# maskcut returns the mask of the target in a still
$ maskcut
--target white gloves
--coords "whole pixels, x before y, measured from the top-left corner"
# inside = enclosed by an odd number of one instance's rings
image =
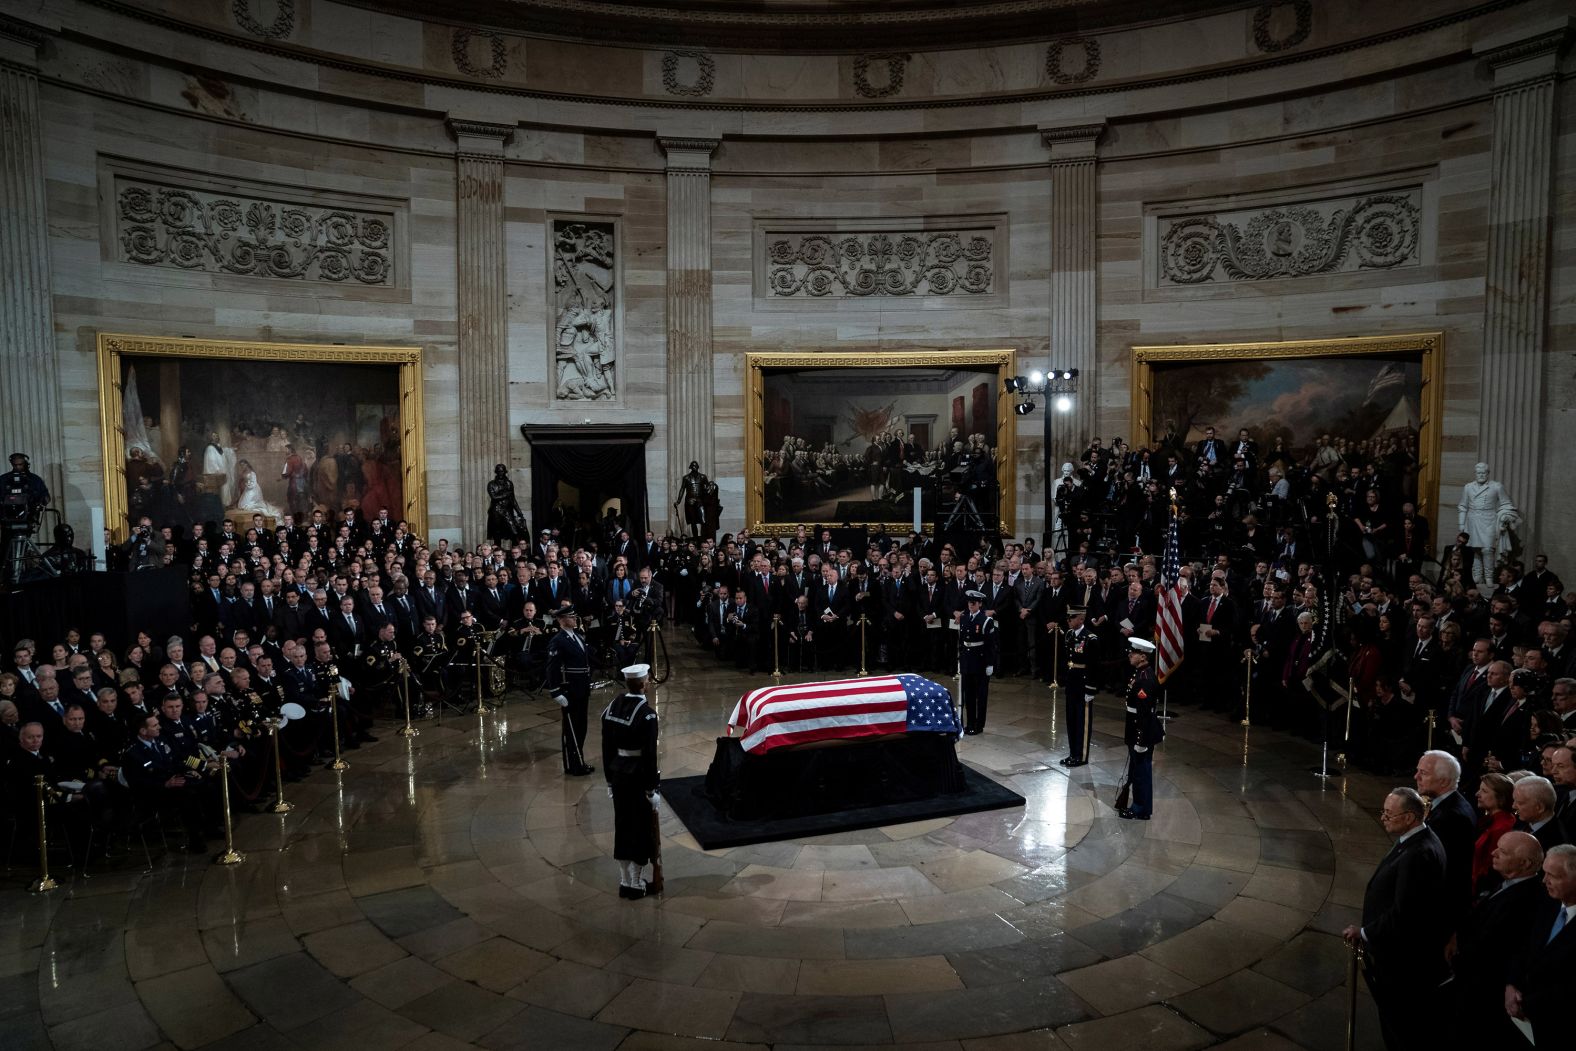
[[[560,692],[552,695],[554,701],[560,708],[567,708],[568,704],[568,700],[566,695]]]
[[[647,792],[646,797],[654,812],[660,810],[661,797],[658,791]]]
[[[1149,750],[1147,746],[1134,746],[1133,749],[1134,752],[1140,754],[1147,753]]]
[[[993,675],[994,671],[993,666],[987,666],[986,673],[988,677]]]
[[[688,577],[688,572],[687,568],[681,568],[678,574],[682,577]]]

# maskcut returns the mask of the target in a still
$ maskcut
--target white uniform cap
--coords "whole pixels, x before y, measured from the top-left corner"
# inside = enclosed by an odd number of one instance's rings
[[[1153,654],[1157,649],[1156,645],[1152,642],[1144,639],[1134,637],[1129,640],[1131,648],[1136,651],[1148,654]]]
[[[642,663],[628,666],[621,669],[620,674],[627,679],[630,678],[649,678],[651,667],[647,664]]]

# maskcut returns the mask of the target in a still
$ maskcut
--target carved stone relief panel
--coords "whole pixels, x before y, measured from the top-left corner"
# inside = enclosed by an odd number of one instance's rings
[[[1408,185],[1371,193],[1360,193],[1259,207],[1162,214],[1157,215],[1155,273],[1158,286],[1194,286],[1215,282],[1255,281],[1400,268],[1421,264],[1424,233],[1424,186]]]
[[[856,92],[860,97],[874,99],[893,96],[901,92],[905,79],[906,67],[913,55],[905,52],[884,52],[858,55],[855,59],[853,69],[853,84]],[[873,83],[871,67],[884,68],[884,75],[878,73]]]
[[[668,94],[695,97],[704,97],[710,95],[715,85],[716,63],[712,56],[702,51],[692,50],[674,50],[663,53],[661,68],[664,89]]]
[[[554,399],[561,401],[615,400],[617,396],[617,359],[620,349],[617,221],[612,218],[568,217],[550,218],[551,303]]]
[[[402,230],[403,203],[385,199],[285,189],[275,185],[103,159],[100,166],[107,214],[107,250],[117,262],[191,272],[382,287],[403,283],[395,263],[402,253],[396,240]]]
[[[1006,272],[1000,255],[1006,238],[1003,218],[969,216],[899,220],[757,224],[757,299],[784,301],[844,301],[944,297],[961,301],[990,299],[1001,292],[997,280]]]
[[[296,16],[296,0],[232,0],[231,11],[235,24],[246,32],[271,39],[285,39],[294,31]]]

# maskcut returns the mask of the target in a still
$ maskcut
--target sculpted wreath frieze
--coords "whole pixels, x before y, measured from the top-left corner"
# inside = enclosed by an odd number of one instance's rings
[[[970,233],[959,232],[779,236],[768,240],[768,287],[774,297],[944,296],[959,293],[976,295],[994,292],[993,245],[989,231]]]
[[[367,285],[389,285],[393,280],[391,257],[391,216],[333,208],[310,208],[258,198],[219,195],[183,188],[123,182],[117,196],[118,239],[124,262],[207,272],[337,282],[352,280]]]
[[[1349,208],[1322,209],[1309,204],[1266,209],[1239,221],[1226,221],[1213,214],[1163,219],[1160,246],[1162,283],[1191,285],[1214,281],[1218,272],[1233,281],[1297,277],[1365,269],[1386,269],[1418,261],[1423,213],[1414,193],[1393,193],[1361,197]]]

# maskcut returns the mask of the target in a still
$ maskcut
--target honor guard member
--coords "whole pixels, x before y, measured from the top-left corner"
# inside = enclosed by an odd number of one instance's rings
[[[564,772],[570,776],[584,776],[594,772],[594,767],[585,762],[583,749],[587,728],[590,677],[588,644],[578,631],[578,616],[572,607],[564,607],[556,612],[560,629],[549,645],[545,684],[561,710],[561,753]]]
[[[1119,816],[1126,819],[1150,820],[1153,811],[1152,772],[1154,749],[1165,738],[1164,726],[1159,714],[1159,701],[1162,688],[1150,663],[1156,650],[1155,643],[1134,636],[1129,641],[1129,660],[1133,673],[1126,692],[1126,718],[1124,739],[1129,751],[1129,782],[1131,789],[1130,806],[1119,811]]]
[[[1069,754],[1058,762],[1068,768],[1083,766],[1088,764],[1092,724],[1092,710],[1096,689],[1086,672],[1097,646],[1097,639],[1085,626],[1086,609],[1075,605],[1067,610],[1067,628],[1065,632],[1066,666],[1063,688],[1069,739]]]
[[[980,735],[986,721],[990,677],[993,673],[998,654],[998,632],[994,619],[981,610],[984,594],[976,589],[966,592],[967,609],[960,618],[959,631],[961,686],[966,718],[965,735]]]
[[[642,868],[656,856],[657,792],[660,777],[657,758],[658,716],[645,695],[651,667],[644,663],[622,668],[627,691],[612,701],[601,715],[604,773],[614,805],[614,831],[613,856],[620,866],[620,898],[637,900],[647,894]]]

